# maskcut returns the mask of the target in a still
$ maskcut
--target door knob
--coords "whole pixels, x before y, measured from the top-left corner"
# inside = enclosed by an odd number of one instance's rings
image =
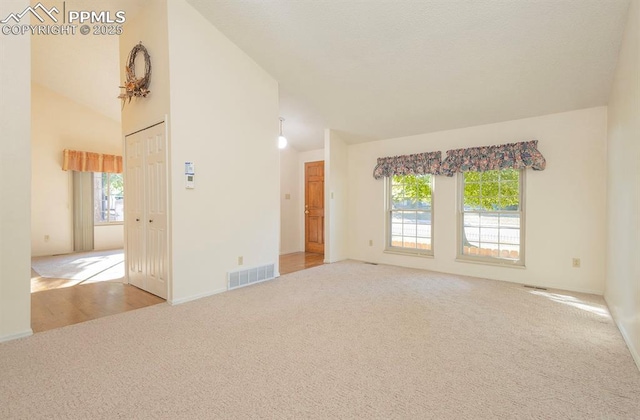
[[[138,218],[136,218],[136,222],[140,221],[140,219]]]
[[[305,214],[309,214],[309,210],[305,210]]]
[[[150,218],[149,223],[152,223],[154,221],[151,219]]]

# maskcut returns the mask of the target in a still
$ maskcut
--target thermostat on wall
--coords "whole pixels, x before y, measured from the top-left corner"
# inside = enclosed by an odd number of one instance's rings
[[[185,180],[186,184],[185,185],[187,189],[193,189],[195,188],[194,181],[195,175],[191,174],[192,175],[185,175]]]
[[[185,162],[185,188],[188,189],[194,189],[195,187],[195,166],[193,162]]]

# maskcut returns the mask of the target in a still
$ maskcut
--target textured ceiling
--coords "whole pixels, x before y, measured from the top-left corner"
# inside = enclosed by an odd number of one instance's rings
[[[389,138],[515,119],[607,104],[629,0],[487,0],[383,1],[326,0],[320,1],[266,0],[187,0],[203,15],[274,77],[281,85],[281,115],[286,119],[284,130],[292,145],[300,151],[323,147],[323,128],[340,130],[350,142]]]
[[[349,142],[389,138],[508,120],[607,104],[629,0],[492,0],[382,1],[329,0],[317,1],[271,0],[187,0],[279,82],[281,115],[285,118],[284,133],[295,148],[305,150],[323,147],[323,128],[338,129]],[[33,36],[32,41],[32,77],[34,81],[116,120],[120,119],[118,51],[118,37],[79,36]],[[129,19],[143,8],[144,0],[66,0],[67,10],[126,10]],[[63,2],[47,1],[48,7]]]

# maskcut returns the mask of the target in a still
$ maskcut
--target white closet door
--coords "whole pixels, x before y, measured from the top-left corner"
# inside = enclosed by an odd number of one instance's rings
[[[126,260],[130,284],[166,299],[168,294],[167,273],[167,221],[167,181],[165,124],[162,123],[126,137],[126,178],[125,195],[127,238]]]
[[[144,143],[142,133],[137,133],[126,138],[125,216],[125,222],[127,230],[127,242],[126,257],[129,283],[144,290],[145,264],[145,246],[144,181],[143,161],[144,157]]]
[[[145,130],[150,132],[145,135],[146,149],[145,148],[146,185],[145,193],[147,214],[146,219],[147,223],[146,236],[147,286],[146,290],[163,298],[167,299],[167,269],[166,265],[167,255],[167,180],[166,157],[166,144],[164,124]]]

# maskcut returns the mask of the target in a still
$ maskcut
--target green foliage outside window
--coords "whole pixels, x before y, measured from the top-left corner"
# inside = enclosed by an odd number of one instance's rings
[[[113,174],[103,173],[103,185],[106,185],[108,179],[109,191],[110,195],[114,197],[122,197],[124,190],[123,178],[122,174]]]
[[[430,203],[432,194],[431,179],[430,175],[403,175],[405,176],[394,175],[392,185],[392,193],[391,195],[393,203],[405,203],[409,201],[416,205],[419,202],[426,202]]]
[[[480,172],[464,172],[464,203],[465,209],[492,211],[518,210],[520,197],[519,190],[519,171],[511,169]]]

